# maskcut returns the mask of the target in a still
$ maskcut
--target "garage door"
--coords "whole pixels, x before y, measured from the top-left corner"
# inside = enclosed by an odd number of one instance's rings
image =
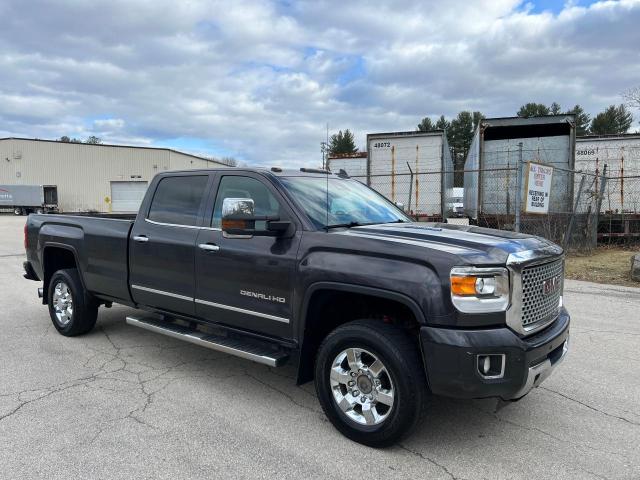
[[[111,183],[112,212],[137,212],[146,192],[147,186],[147,181],[115,181]]]

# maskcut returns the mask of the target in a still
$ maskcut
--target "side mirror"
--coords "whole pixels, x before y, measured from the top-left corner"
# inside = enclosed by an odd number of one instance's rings
[[[248,198],[225,198],[223,201],[221,227],[223,234],[226,238],[250,238],[253,236],[283,236],[289,231],[292,224],[290,221],[282,221],[277,217],[259,216],[255,216],[254,201]],[[256,221],[264,221],[266,224],[264,230],[256,230]]]
[[[246,238],[250,237],[255,229],[254,202],[253,199],[243,198],[224,198],[222,208],[222,217],[221,228],[225,237],[233,237]]]

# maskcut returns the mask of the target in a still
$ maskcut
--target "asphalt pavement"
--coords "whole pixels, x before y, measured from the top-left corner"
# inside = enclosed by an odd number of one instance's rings
[[[5,478],[67,478],[143,479],[188,478],[307,479],[311,478],[458,479],[639,479],[640,471],[640,289],[609,286],[567,280],[565,286],[565,302],[572,315],[570,355],[548,380],[520,401],[497,410],[494,400],[463,401],[437,397],[420,428],[399,445],[382,451],[362,446],[343,438],[324,417],[311,384],[296,387],[293,368],[272,369],[126,325],[123,318],[134,310],[119,306],[101,310],[96,328],[84,337],[64,338],[53,328],[46,308],[36,296],[37,283],[22,279],[24,217],[0,216],[0,477]]]

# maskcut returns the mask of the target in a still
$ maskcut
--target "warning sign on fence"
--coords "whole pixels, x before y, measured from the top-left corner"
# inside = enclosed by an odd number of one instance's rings
[[[541,164],[529,162],[526,169],[526,198],[524,211],[528,213],[533,213],[544,214],[548,213],[552,178],[553,172],[553,167]]]

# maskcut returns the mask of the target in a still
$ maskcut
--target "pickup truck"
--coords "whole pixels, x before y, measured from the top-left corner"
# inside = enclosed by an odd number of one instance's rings
[[[25,229],[25,277],[44,283],[38,291],[56,329],[66,337],[89,332],[95,325],[99,307],[119,303],[139,310],[125,319],[128,324],[274,367],[290,362],[297,368],[297,383],[314,381],[319,402],[330,421],[341,433],[358,442],[377,447],[393,444],[410,431],[427,408],[431,395],[467,398],[520,399],[545,379],[565,356],[568,347],[570,317],[562,302],[564,260],[562,248],[542,238],[511,232],[442,223],[416,223],[394,204],[348,175],[308,169],[229,169],[164,172],[154,178],[135,218],[103,218],[99,216],[29,215]]]

